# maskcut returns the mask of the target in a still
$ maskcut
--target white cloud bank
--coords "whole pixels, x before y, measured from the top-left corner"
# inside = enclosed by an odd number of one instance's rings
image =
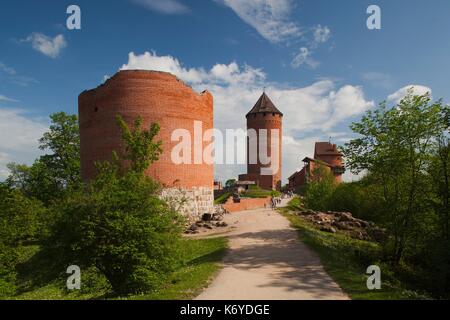
[[[302,28],[294,22],[290,20],[290,15],[293,9],[294,3],[292,0],[254,0],[250,1],[246,0],[217,0],[233,10],[243,21],[251,26],[264,38],[274,43],[277,43],[296,38],[302,36],[303,32]]]
[[[187,68],[183,67],[179,60],[171,56],[159,56],[154,52],[146,52],[141,55],[137,55],[133,52],[129,52],[128,62],[121,67],[120,70],[152,70],[168,72],[173,74],[182,80],[190,84],[197,85],[204,83],[221,83],[231,85],[236,85],[242,83],[254,83],[265,79],[265,75],[261,70],[253,68],[249,66],[245,66],[241,68],[234,62],[228,65],[222,64],[217,64],[208,71],[202,68]]]
[[[53,38],[41,33],[33,33],[26,38],[21,41],[31,43],[32,47],[39,52],[51,58],[57,58],[65,47],[67,47],[67,43],[63,35],[59,34]]]
[[[326,139],[331,135],[339,135],[332,131],[337,125],[350,119],[373,107],[375,103],[366,99],[362,87],[358,86],[346,85],[338,87],[332,80],[322,80],[305,87],[285,88],[277,84],[270,84],[265,90],[277,107],[284,113],[283,166],[283,176],[285,180],[301,166],[301,160],[306,156],[312,156],[314,149],[314,142]],[[208,70],[201,68],[188,68],[182,65],[179,60],[171,56],[158,56],[155,52],[137,55],[131,51],[128,58],[128,62],[122,66],[121,70],[137,69],[163,71],[172,73],[192,86],[197,91],[209,90],[214,95],[215,119],[215,127],[221,130],[241,128],[245,128],[246,124],[245,115],[253,106],[261,94],[265,85],[266,75],[262,70],[247,66],[240,67],[235,61],[228,64],[216,64]],[[232,166],[216,165],[216,178],[223,179],[245,172],[244,166]]]
[[[20,163],[31,164],[37,156],[41,153],[38,147],[38,140],[47,129],[48,124],[28,117],[20,110],[4,108],[0,108],[0,132],[2,133],[0,136],[0,180],[5,179],[8,175],[8,170],[6,169],[6,165],[11,162],[16,162]]]
[[[390,102],[399,103],[407,94],[409,89],[410,90],[411,89],[414,95],[423,95],[427,93],[432,94],[432,90],[429,87],[421,85],[408,85],[398,90],[394,93],[390,95],[389,95],[387,100]]]
[[[304,44],[294,55],[291,65],[294,68],[299,68],[304,65],[314,68],[318,67],[320,63],[312,58],[313,52],[320,45],[325,43],[331,38],[331,31],[329,27],[319,24],[313,27],[308,28],[293,20],[291,16],[299,2],[292,0],[214,0],[223,4],[235,12],[238,17],[247,24],[254,28],[263,38],[273,43],[296,43],[300,42]]]

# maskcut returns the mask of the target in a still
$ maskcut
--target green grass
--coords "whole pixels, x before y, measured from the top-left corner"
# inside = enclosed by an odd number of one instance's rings
[[[388,265],[380,262],[381,253],[381,249],[377,243],[357,240],[342,234],[333,234],[320,231],[311,224],[299,216],[292,214],[292,209],[299,205],[298,199],[290,203],[287,207],[279,210],[282,215],[286,217],[290,221],[292,226],[297,229],[301,240],[318,254],[324,267],[327,272],[342,289],[346,293],[353,299],[374,300],[411,299],[421,299],[426,297],[420,295],[415,292],[403,289],[401,284],[394,276]],[[368,266],[373,264],[380,266],[381,270],[382,290],[368,290],[366,285],[367,277],[365,273]]]
[[[62,276],[51,279],[53,272],[49,270],[47,279],[46,272],[47,262],[44,257],[40,257],[40,250],[38,246],[32,246],[24,247],[21,256],[22,263],[28,267],[20,271],[17,279],[18,294],[12,297],[5,297],[8,299],[31,300],[77,300],[100,299],[142,299],[157,300],[190,299],[196,296],[209,282],[220,268],[220,262],[227,248],[227,240],[223,238],[216,238],[212,239],[186,239],[183,248],[186,262],[177,270],[168,276],[160,286],[152,292],[144,294],[121,297],[115,296],[106,288],[93,292],[83,292],[83,269],[81,274],[82,290],[68,291],[65,287],[66,278]]]
[[[303,210],[303,206],[299,197],[295,197],[291,200],[290,200],[286,207],[288,209],[292,211],[298,211]]]
[[[214,200],[214,204],[218,205],[219,204],[224,204],[227,200],[228,198],[232,196],[232,193],[230,192],[225,192],[225,193],[221,195]]]
[[[209,238],[211,239],[191,240],[187,240],[184,248],[189,255],[189,262],[183,267],[170,276],[166,284],[154,292],[147,294],[137,296],[137,295],[127,297],[127,299],[167,300],[184,299],[182,300],[191,299],[198,295],[208,284],[213,277],[220,269],[220,263],[226,250],[227,242],[226,238]]]
[[[280,192],[276,191],[272,191],[263,189],[258,186],[254,185],[250,185],[248,190],[247,190],[241,194],[241,197],[248,198],[264,198],[272,196],[281,196]]]

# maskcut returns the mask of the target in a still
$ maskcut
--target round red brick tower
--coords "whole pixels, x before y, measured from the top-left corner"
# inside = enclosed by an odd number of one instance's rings
[[[250,147],[250,137],[247,142],[247,175],[241,175],[239,180],[246,180],[255,181],[261,188],[269,190],[277,189],[278,191],[281,187],[282,157],[282,121],[283,115],[275,106],[268,96],[264,92],[255,105],[246,116],[247,122],[247,131],[255,130],[257,137],[257,144],[256,149],[259,156],[260,152],[260,133],[263,129],[267,130],[267,155],[273,159],[278,156],[278,170],[274,172],[270,175],[262,174],[262,169],[271,167],[271,163],[267,164],[262,164],[258,155],[256,163],[251,163],[252,151]],[[277,130],[278,134],[278,155],[272,153],[277,151],[271,149],[274,130]]]
[[[113,150],[121,151],[122,145],[121,132],[116,122],[116,115],[120,114],[130,126],[138,116],[142,116],[144,128],[148,128],[154,121],[162,127],[156,140],[162,140],[163,151],[159,160],[149,166],[146,174],[160,182],[165,189],[182,189],[190,192],[195,203],[191,203],[200,214],[209,211],[204,208],[212,206],[212,200],[214,169],[212,164],[194,164],[192,150],[192,164],[175,164],[171,158],[171,151],[180,141],[171,141],[171,133],[177,129],[184,129],[191,133],[191,145],[193,150],[195,138],[205,148],[210,142],[203,142],[202,137],[194,137],[194,121],[201,121],[203,131],[213,128],[213,97],[208,91],[198,94],[172,74],[161,72],[138,70],[128,70],[119,72],[97,88],[82,92],[79,97],[79,116],[81,147],[81,164],[82,176],[85,181],[92,179],[96,174],[95,161],[102,160],[110,160]]]

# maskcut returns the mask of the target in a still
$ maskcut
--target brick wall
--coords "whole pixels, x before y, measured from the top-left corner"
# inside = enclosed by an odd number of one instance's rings
[[[81,167],[83,179],[87,182],[96,175],[95,161],[110,160],[113,150],[118,151],[122,150],[121,132],[116,123],[116,114],[120,114],[130,126],[138,116],[143,117],[144,127],[148,128],[153,121],[159,123],[161,129],[157,139],[163,142],[163,152],[159,160],[152,164],[146,172],[147,175],[157,180],[166,188],[196,189],[201,188],[207,193],[213,190],[214,169],[212,164],[193,164],[194,130],[194,121],[203,121],[203,131],[213,128],[213,96],[207,91],[200,94],[171,74],[163,72],[136,70],[128,70],[119,72],[99,87],[81,93],[79,97],[79,116],[81,147]],[[180,141],[171,142],[171,134],[176,129],[186,129],[191,135],[191,156],[192,164],[174,164],[171,158],[171,151]],[[202,204],[196,207],[204,208],[212,207],[212,203],[206,206]],[[205,148],[210,142],[199,141],[199,142]],[[206,201],[199,198],[200,203]]]
[[[199,94],[169,73],[146,71],[121,71],[104,84],[95,89],[83,92],[79,97],[79,115],[80,127],[82,175],[85,180],[91,179],[95,174],[94,161],[111,159],[112,150],[121,150],[122,141],[120,132],[115,119],[116,114],[121,114],[125,121],[131,124],[138,116],[142,116],[144,120],[144,127],[149,127],[152,122],[158,122],[162,128],[157,138],[163,141],[163,153],[158,161],[151,165],[146,173],[168,187],[197,187],[201,186],[213,188],[213,165],[201,164],[187,164],[175,165],[171,160],[171,151],[178,141],[172,142],[171,135],[174,129],[186,129],[193,135],[194,120],[203,121],[203,131],[213,128],[213,99],[211,94],[207,92]],[[207,146],[208,142],[203,142],[203,147]]]
[[[280,114],[264,113],[259,113],[255,114],[249,114],[247,117],[247,129],[252,129],[256,130],[258,139],[257,149],[259,150],[259,130],[266,129],[268,134],[267,145],[267,154],[273,157],[271,147],[271,130],[275,129],[279,130],[279,142],[278,140],[279,148],[278,152],[279,166],[279,170],[273,175],[267,175],[265,176],[261,175],[261,168],[270,167],[270,164],[266,165],[260,163],[259,158],[257,164],[250,164],[247,157],[247,175],[257,175],[256,181],[261,188],[269,190],[281,188],[282,157],[282,117]],[[248,157],[250,153],[249,146],[247,146],[247,153]]]

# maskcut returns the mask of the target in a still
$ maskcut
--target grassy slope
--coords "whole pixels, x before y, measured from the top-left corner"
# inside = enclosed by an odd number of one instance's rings
[[[65,288],[65,283],[66,279],[59,279],[51,281],[39,286],[30,286],[24,278],[17,284],[26,290],[11,299],[40,300],[52,299],[73,300],[96,299],[112,298],[113,299],[150,299],[155,300],[162,299],[166,300],[177,299],[190,299],[196,296],[209,282],[213,276],[220,268],[220,262],[227,246],[227,240],[223,238],[214,238],[216,239],[187,240],[183,247],[186,252],[188,259],[187,263],[168,277],[167,281],[159,288],[153,292],[141,295],[133,295],[125,297],[111,297],[108,292],[102,291],[90,293],[82,293],[76,290],[68,292]],[[39,252],[39,247],[34,246],[24,248],[23,261],[34,258]],[[82,273],[82,282],[83,280],[83,271]]]
[[[288,207],[280,210],[281,214],[288,218],[292,226],[298,230],[300,239],[318,254],[325,269],[328,273],[352,299],[368,299],[372,300],[389,299],[412,299],[423,298],[415,293],[401,288],[401,284],[393,278],[388,266],[384,265],[377,261],[376,257],[380,255],[380,248],[376,243],[357,240],[341,234],[334,234],[323,232],[317,229],[305,220],[298,216],[292,214],[292,210],[298,209],[300,204],[298,198],[290,202]],[[382,290],[368,290],[366,286],[367,275],[365,273],[368,266],[374,264],[381,267]]]
[[[277,191],[272,191],[263,189],[258,186],[252,185],[254,186],[249,186],[249,189],[242,193],[240,197],[251,198],[263,198],[273,196],[278,196],[281,194]]]
[[[219,204],[224,204],[228,199],[228,198],[232,196],[232,193],[230,192],[225,192],[225,193],[221,195],[214,200],[214,204],[218,205]]]

